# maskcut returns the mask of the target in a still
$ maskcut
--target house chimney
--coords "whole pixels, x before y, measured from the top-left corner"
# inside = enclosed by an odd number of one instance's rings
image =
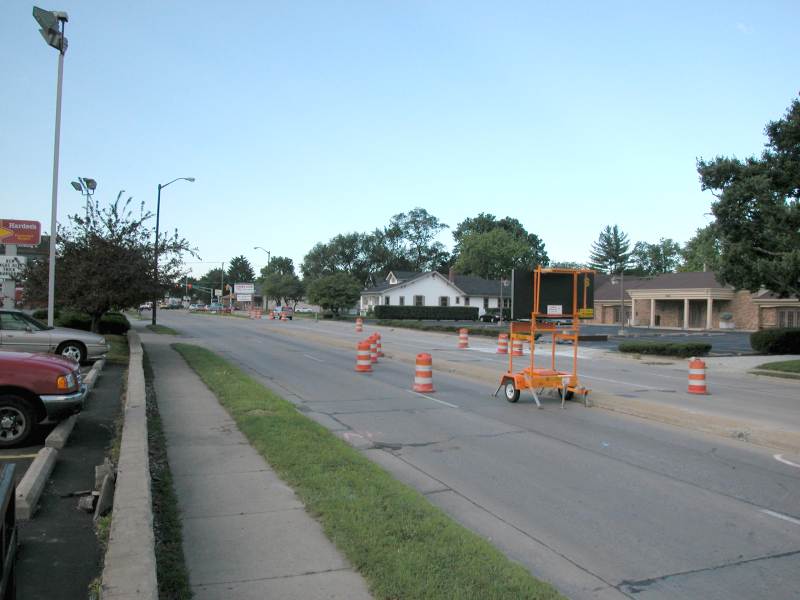
[[[451,283],[454,283],[454,280],[456,273],[453,267],[450,267],[449,269],[448,278]]]

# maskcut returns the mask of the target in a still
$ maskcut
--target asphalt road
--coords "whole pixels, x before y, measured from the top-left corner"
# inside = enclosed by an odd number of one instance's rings
[[[293,402],[310,417],[332,429],[469,528],[490,539],[500,549],[575,600],[587,598],[798,598],[800,589],[800,457],[786,456],[780,463],[765,449],[571,404],[563,411],[552,396],[539,411],[529,402],[512,405],[490,395],[495,390],[470,380],[434,372],[436,392],[425,396],[410,391],[414,368],[403,362],[384,359],[370,376],[354,373],[354,353],[327,343],[286,335],[288,331],[315,328],[331,340],[355,339],[351,324],[277,323],[161,312],[161,321],[231,360]],[[681,395],[686,373],[664,371],[664,365],[625,364],[626,378],[598,383],[632,393]],[[384,337],[384,348],[450,343],[440,336],[398,330]],[[458,353],[447,346],[439,354],[475,364],[503,366],[488,350]],[[731,376],[727,396],[746,398],[743,381]],[[584,360],[581,369],[588,372],[609,370],[600,360]]]

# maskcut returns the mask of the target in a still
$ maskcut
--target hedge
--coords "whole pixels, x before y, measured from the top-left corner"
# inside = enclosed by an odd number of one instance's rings
[[[632,341],[619,343],[618,349],[620,352],[669,356],[673,356],[685,358],[696,356],[703,356],[708,354],[713,345],[706,343],[692,342],[686,343],[664,342],[643,342]]]
[[[768,329],[755,332],[750,335],[750,342],[752,349],[759,353],[768,354],[800,354],[800,328],[779,328],[775,329]]]
[[[427,306],[395,306],[379,305],[374,308],[374,314],[377,319],[391,319],[400,320],[405,319],[428,320],[478,320],[478,307],[449,307]]]
[[[127,319],[123,314],[116,312],[108,312],[101,318],[99,326],[99,333],[104,334],[124,334],[130,329],[130,325]],[[89,331],[91,328],[91,318],[87,313],[69,312],[64,311],[58,319],[58,324],[63,327],[78,329]]]

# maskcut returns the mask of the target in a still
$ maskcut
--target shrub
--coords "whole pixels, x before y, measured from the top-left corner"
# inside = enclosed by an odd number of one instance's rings
[[[752,348],[757,352],[765,354],[800,354],[800,328],[779,328],[775,329],[768,329],[752,333],[750,337],[750,343]]]
[[[664,342],[642,342],[633,341],[620,343],[618,348],[619,352],[682,357],[684,358],[707,355],[712,348],[712,344],[693,342],[686,343]]]
[[[116,312],[108,312],[101,318],[99,326],[99,333],[104,334],[123,334],[130,329],[130,325],[126,317],[120,313]],[[87,313],[73,312],[63,312],[60,317],[58,324],[63,327],[78,329],[89,331],[91,328],[91,318]]]
[[[405,319],[428,320],[477,320],[478,316],[478,307],[470,307],[406,306],[391,306],[381,305],[375,307],[375,317],[379,319]]]
[[[48,317],[48,308],[42,308],[40,309],[36,309],[32,314],[33,318],[46,322]],[[61,312],[59,308],[54,308],[54,319],[59,319]]]

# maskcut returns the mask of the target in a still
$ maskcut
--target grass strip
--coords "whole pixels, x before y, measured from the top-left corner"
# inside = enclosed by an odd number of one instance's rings
[[[126,335],[114,334],[105,334],[105,337],[112,347],[106,356],[107,363],[122,365],[127,366],[129,361],[129,347]]]
[[[787,361],[779,361],[767,363],[758,366],[757,369],[770,370],[783,372],[800,374],[800,360],[789,360]]]
[[[152,332],[157,334],[176,335],[174,336],[180,335],[178,331],[170,327],[158,324],[154,325],[150,324],[145,327]]]
[[[165,439],[153,383],[154,375],[146,351],[143,356],[143,366],[145,379],[149,466],[150,470],[157,578],[160,600],[176,600],[191,599],[192,594],[182,546],[182,526],[171,474],[167,457]]]
[[[302,499],[308,511],[320,521],[326,534],[366,579],[374,597],[388,599],[475,599],[488,600],[551,599],[562,598],[552,586],[536,579],[522,566],[510,560],[484,539],[456,523],[416,491],[398,481],[325,428],[299,413],[294,406],[212,352],[195,345],[172,344],[215,394],[250,442]]]

